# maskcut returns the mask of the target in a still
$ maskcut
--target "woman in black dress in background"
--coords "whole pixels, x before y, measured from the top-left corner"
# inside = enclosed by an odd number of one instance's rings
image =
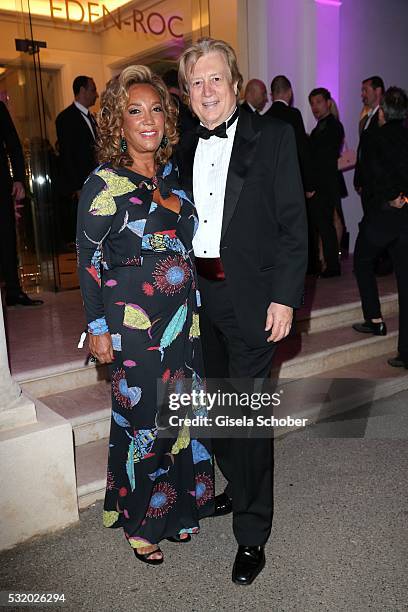
[[[101,98],[99,121],[99,166],[85,183],[79,200],[77,235],[80,283],[88,325],[90,352],[102,363],[111,363],[112,393],[112,413],[104,517],[105,527],[123,527],[125,534],[138,559],[151,564],[160,564],[164,559],[158,543],[165,538],[178,542],[186,542],[198,529],[199,518],[210,515],[213,509],[213,466],[208,444],[191,438],[188,426],[161,436],[158,418],[158,390],[177,393],[203,388],[196,283],[191,244],[197,221],[194,207],[189,196],[183,191],[171,159],[172,148],[177,141],[176,112],[162,80],[144,66],[130,66],[109,82]],[[194,405],[190,415],[205,415],[206,406]]]

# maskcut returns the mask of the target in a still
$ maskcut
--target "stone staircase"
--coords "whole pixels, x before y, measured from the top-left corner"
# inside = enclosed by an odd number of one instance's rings
[[[279,373],[283,385],[290,390],[293,409],[290,414],[297,417],[307,418],[309,423],[352,409],[370,400],[386,397],[408,388],[408,371],[398,368],[390,368],[386,363],[387,357],[396,355],[397,335],[397,294],[390,294],[382,298],[383,312],[387,322],[388,335],[384,337],[366,336],[351,330],[351,323],[361,320],[361,309],[359,301],[308,312],[300,311],[297,324],[298,333],[280,345],[275,362],[275,373]],[[33,370],[15,377],[24,389],[71,423],[75,448],[78,500],[79,508],[84,508],[104,496],[110,420],[110,390],[104,367],[83,364],[83,359],[52,367]],[[285,435],[291,428],[275,430],[277,436]],[[355,379],[342,385],[339,392],[339,379]]]

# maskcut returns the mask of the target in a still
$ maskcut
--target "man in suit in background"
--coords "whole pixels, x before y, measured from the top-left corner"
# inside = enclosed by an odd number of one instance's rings
[[[6,305],[11,306],[15,305],[28,306],[34,306],[42,304],[43,300],[32,300],[27,294],[22,291],[18,275],[18,268],[15,219],[14,201],[22,201],[25,197],[25,168],[23,152],[15,127],[5,104],[0,101],[0,266],[6,289]],[[8,160],[13,172],[11,177]]]
[[[95,142],[97,135],[97,127],[95,119],[89,109],[95,104],[98,95],[95,83],[91,77],[85,76],[77,76],[73,82],[74,102],[57,116],[56,125],[59,154],[59,192],[67,198],[66,206],[70,208],[64,216],[67,222],[66,237],[70,236],[72,240],[75,235],[77,204],[82,187],[86,179],[96,166]]]
[[[363,219],[359,225],[359,231],[354,252],[354,269],[362,303],[364,322],[352,325],[357,332],[378,335],[386,335],[387,331],[385,323],[382,317],[375,271],[375,263],[378,256],[384,248],[388,247],[393,261],[397,280],[399,308],[399,333],[397,357],[387,360],[391,366],[408,368],[408,267],[407,263],[408,243],[408,129],[402,125],[408,114],[408,98],[405,91],[396,87],[390,87],[385,93],[379,112],[379,128],[366,136],[368,146],[365,161],[367,167],[366,200],[367,207]]]
[[[292,106],[293,100],[293,92],[291,84],[288,78],[283,75],[276,75],[271,82],[271,90],[272,104],[270,108],[266,111],[265,116],[277,118],[290,124],[294,128],[297,150],[305,193],[313,190],[312,169],[310,159],[310,151],[308,139],[305,129],[303,119],[299,110]]]
[[[331,94],[326,88],[316,88],[309,95],[309,102],[317,123],[310,136],[310,146],[313,166],[314,188],[308,195],[308,209],[314,237],[314,250],[316,257],[318,253],[318,235],[321,238],[326,269],[321,271],[320,278],[326,278],[340,276],[339,247],[334,222],[334,211],[340,200],[340,183],[338,177],[337,161],[340,156],[344,138],[344,129],[340,121],[335,118],[331,111]]]
[[[203,38],[185,50],[180,59],[179,74],[180,84],[201,124],[197,130],[186,134],[181,140],[177,156],[183,182],[192,188],[200,222],[193,244],[201,296],[200,323],[206,377],[210,385],[212,379],[267,379],[270,375],[273,355],[277,343],[289,334],[294,309],[300,306],[307,261],[307,231],[304,198],[293,130],[284,123],[262,117],[236,107],[242,80],[234,50],[225,41]],[[216,459],[228,483],[225,492],[215,498],[215,516],[233,512],[233,531],[239,546],[231,575],[236,584],[251,584],[265,565],[264,546],[270,534],[273,510],[273,456],[271,439],[248,437],[239,440],[232,430],[222,438],[213,438]]]
[[[256,79],[251,79],[247,84],[245,90],[243,102],[240,107],[249,112],[254,113],[260,114],[264,108],[266,104],[268,99],[266,85],[262,80]]]
[[[376,133],[380,128],[379,121],[379,113],[380,105],[385,89],[383,79],[378,76],[373,76],[366,79],[362,82],[361,97],[363,103],[365,107],[369,108],[369,112],[359,121],[359,132],[360,136],[357,154],[357,159],[354,176],[354,184],[355,190],[359,193],[364,214],[366,213],[369,205],[369,197],[368,193],[370,180],[369,171],[369,165],[370,153],[369,148],[372,141],[370,136]],[[392,272],[392,262],[388,251],[384,250],[378,257],[376,264],[376,271],[377,275],[386,275]]]
[[[379,129],[379,111],[381,100],[385,90],[383,79],[377,75],[363,80],[361,90],[361,98],[364,105],[369,108],[369,112],[360,120],[359,127],[360,138],[357,153],[357,161],[354,174],[354,186],[361,198],[363,212],[366,212],[367,205],[366,188],[369,178],[367,175],[366,158],[368,145],[366,136],[372,134]],[[368,144],[371,139],[368,138]]]

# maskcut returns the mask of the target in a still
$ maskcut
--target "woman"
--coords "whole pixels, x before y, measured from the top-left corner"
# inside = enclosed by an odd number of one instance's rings
[[[190,439],[189,428],[181,427],[175,432],[162,428],[158,408],[158,391],[170,393],[202,388],[201,346],[199,336],[196,284],[191,242],[198,221],[191,200],[180,187],[177,174],[170,160],[172,148],[177,141],[176,112],[162,80],[144,66],[130,66],[110,81],[101,97],[99,120],[99,166],[84,184],[79,204],[77,234],[80,283],[87,318],[90,352],[102,363],[111,363],[112,411],[106,493],[104,507],[104,526],[122,528],[138,559],[155,566],[164,560],[158,544],[164,538],[183,543],[191,539],[189,534],[197,532],[199,518],[212,514],[213,482],[211,457],[205,443]],[[204,414],[205,406],[195,405],[191,414]]]

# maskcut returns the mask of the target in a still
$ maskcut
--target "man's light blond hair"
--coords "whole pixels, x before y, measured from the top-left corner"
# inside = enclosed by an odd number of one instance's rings
[[[230,82],[235,86],[237,99],[238,99],[243,82],[243,79],[238,67],[236,54],[233,48],[227,42],[206,37],[199,40],[184,51],[179,60],[179,83],[180,89],[187,100],[189,99],[189,79],[198,60],[205,55],[209,53],[221,53],[225,59],[229,70]]]

